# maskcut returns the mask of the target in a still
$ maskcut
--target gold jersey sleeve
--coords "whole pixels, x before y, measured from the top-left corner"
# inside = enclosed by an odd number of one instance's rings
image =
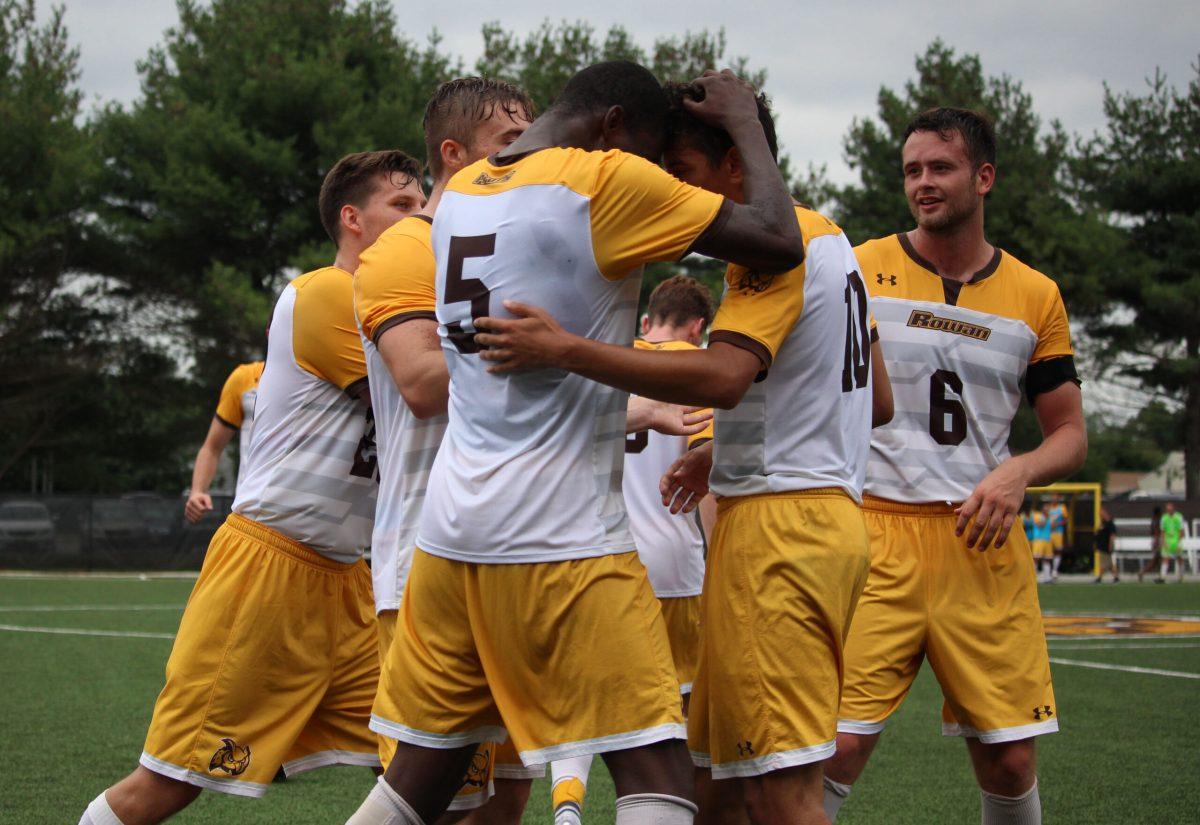
[[[233,370],[222,387],[215,415],[222,423],[234,429],[240,429],[244,420],[242,397],[244,393],[256,387],[263,368],[263,362],[253,362],[240,365]]]
[[[354,315],[353,275],[337,267],[327,267],[301,276],[292,282],[296,295],[293,313],[293,349],[297,364],[313,375],[346,390],[357,382],[366,380],[366,362]]]
[[[759,378],[763,377],[781,346],[803,313],[806,262],[797,267],[779,275],[766,276],[737,265],[729,265],[726,274],[726,292],[714,320],[709,338],[710,342],[723,342],[742,347],[758,356],[764,368]],[[818,213],[797,206],[796,214],[806,246],[816,236],[841,234],[841,230],[834,223]]]
[[[372,246],[362,254],[353,282],[355,311],[363,332],[368,340],[377,343],[383,332],[403,322],[417,318],[436,320],[436,265],[431,240],[431,221],[423,216],[408,216],[386,230]]]
[[[688,342],[673,340],[661,342],[651,342],[640,339],[635,339],[634,344],[635,349],[669,351],[678,351],[695,350],[699,348]],[[687,441],[689,448],[703,441],[711,440],[714,436],[713,422],[710,420],[705,428],[699,432],[687,437]],[[711,408],[702,411],[712,413]]]

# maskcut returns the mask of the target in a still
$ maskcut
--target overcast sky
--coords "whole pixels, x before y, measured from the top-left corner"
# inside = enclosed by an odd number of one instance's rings
[[[826,163],[833,179],[845,182],[852,176],[842,157],[841,141],[853,117],[873,114],[880,85],[898,88],[913,75],[913,57],[938,35],[961,52],[979,53],[987,74],[1006,73],[1020,80],[1032,94],[1036,109],[1045,119],[1058,118],[1070,130],[1087,134],[1102,126],[1102,85],[1105,80],[1116,90],[1143,91],[1145,78],[1161,65],[1173,83],[1184,87],[1200,52],[1200,13],[1194,0],[1119,2],[1111,0],[1022,0],[953,7],[947,2],[855,2],[836,5],[797,2],[723,3],[700,0],[678,3],[614,0],[601,3],[561,0],[557,4],[512,0],[506,4],[458,2],[395,4],[402,29],[410,37],[421,41],[435,28],[444,36],[444,49],[462,56],[469,70],[481,49],[480,25],[502,17],[505,27],[523,33],[550,16],[553,21],[585,19],[600,31],[622,23],[644,47],[657,37],[706,28],[726,30],[730,55],[747,55],[754,67],[766,67],[783,147],[799,163]],[[135,64],[177,19],[174,0],[65,0],[67,24],[73,41],[81,47],[82,86],[91,99],[128,102],[139,94]]]

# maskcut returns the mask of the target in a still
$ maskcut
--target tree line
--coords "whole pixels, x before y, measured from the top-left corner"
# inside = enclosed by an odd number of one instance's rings
[[[0,220],[0,490],[28,490],[45,482],[44,467],[53,465],[55,491],[180,490],[221,384],[234,364],[261,357],[270,306],[288,277],[333,260],[315,201],[324,172],[347,152],[394,146],[422,156],[421,113],[438,83],[469,72],[505,78],[525,87],[543,110],[573,72],[597,60],[624,58],[643,62],[663,80],[688,80],[711,66],[730,66],[770,94],[768,68],[728,54],[724,31],[706,31],[640,43],[622,25],[600,32],[584,22],[545,23],[525,34],[485,23],[482,56],[471,67],[444,49],[436,34],[421,43],[402,30],[389,3],[378,0],[178,0],[179,21],[137,65],[141,92],[133,102],[84,111],[78,60],[60,7],[39,25],[33,0],[0,0],[0,198],[6,207]],[[1155,69],[1143,95],[1104,91],[1105,130],[1081,137],[1039,117],[1030,94],[1012,77],[986,75],[981,58],[937,40],[915,59],[914,74],[901,88],[880,87],[876,112],[853,120],[843,150],[857,180],[835,186],[821,167],[785,157],[782,164],[797,198],[832,215],[856,242],[911,227],[898,161],[903,127],[915,113],[937,104],[979,108],[993,117],[999,137],[999,183],[986,204],[989,239],[1059,281],[1085,359],[1085,378],[1120,375],[1156,400],[1128,421],[1090,420],[1092,455],[1079,477],[1101,481],[1109,469],[1152,469],[1172,449],[1185,448],[1188,496],[1200,496],[1200,63],[1182,91]],[[721,266],[693,260],[649,271],[645,290],[680,268],[720,290]],[[1036,424],[1026,410],[1012,437],[1017,450],[1037,442]]]

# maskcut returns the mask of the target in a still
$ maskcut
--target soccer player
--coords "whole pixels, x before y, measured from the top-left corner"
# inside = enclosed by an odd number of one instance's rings
[[[1098,556],[1098,574],[1095,580],[1096,583],[1103,583],[1103,574],[1106,570],[1112,573],[1113,583],[1119,583],[1119,572],[1112,556],[1117,528],[1109,510],[1102,507],[1100,512],[1101,526],[1095,536],[1095,545]]]
[[[688,450],[712,439],[711,426],[692,436],[675,436],[647,431],[627,435],[622,489],[632,535],[663,614],[686,717],[700,650],[700,597],[704,575],[705,532],[715,518],[715,502],[710,495],[700,504],[706,528],[704,533],[694,514],[671,514],[660,505],[659,480],[673,462]],[[660,283],[650,295],[647,315],[642,319],[641,336],[633,343],[636,348],[650,350],[689,350],[698,348],[714,313],[710,291],[694,279],[679,274]],[[552,791],[555,825],[579,825],[592,759],[590,755],[552,762]]]
[[[214,507],[208,491],[215,475],[220,457],[235,432],[239,433],[239,465],[235,492],[241,480],[249,445],[256,392],[264,367],[264,362],[259,361],[239,365],[231,373],[223,386],[215,413],[205,440],[196,456],[191,485],[185,508],[185,517],[193,525]]]
[[[1031,540],[1031,551],[1036,567],[1037,578],[1039,582],[1048,583],[1052,582],[1054,578],[1053,563],[1052,528],[1049,504],[1043,500],[1034,509],[1031,516],[1032,529]]]
[[[716,405],[715,441],[683,456],[690,499],[707,492],[710,465],[713,491],[720,499],[708,560],[702,610],[702,649],[690,705],[688,744],[701,771],[698,783],[703,821],[791,824],[823,822],[821,762],[832,753],[836,727],[842,644],[868,570],[867,536],[858,501],[865,474],[876,382],[887,378],[873,370],[868,298],[850,245],[836,224],[787,200],[788,219],[804,240],[805,259],[782,273],[734,264],[726,273],[726,290],[705,350],[653,351],[616,346],[563,330],[544,310],[507,304],[522,320],[485,319],[477,324],[497,332],[478,337],[497,371],[544,364],[663,401]],[[698,116],[688,89],[673,88],[672,140],[665,155],[669,172],[736,203],[748,200],[761,184],[751,165],[758,163],[733,130],[747,127]],[[759,124],[769,140],[764,163],[775,164],[774,126],[764,99],[745,92],[745,118]],[[881,401],[880,419],[891,415]]]
[[[906,128],[901,162],[905,193],[917,228],[860,245],[856,250],[869,289],[889,374],[894,378],[895,421],[873,432],[864,506],[871,539],[872,569],[849,634],[836,755],[827,766],[827,809],[831,819],[861,773],[888,719],[904,700],[923,659],[928,658],[944,692],[943,734],[964,737],[982,794],[983,823],[1038,823],[1041,816],[1035,772],[1035,737],[1059,728],[1030,549],[1021,530],[1010,532],[1028,486],[1050,483],[1074,472],[1086,457],[1086,435],[1066,313],[1056,283],[986,241],[983,206],[996,178],[994,133],[985,116],[962,109],[940,108],[921,113]],[[1043,433],[1043,443],[1028,453],[1010,457],[1006,443],[1020,399],[1022,381]]]
[[[476,323],[511,300],[535,301],[561,316],[570,330],[608,342],[627,344],[637,305],[641,266],[698,251],[773,273],[797,265],[803,249],[784,186],[754,113],[753,97],[730,73],[701,79],[708,96],[695,108],[729,128],[746,157],[748,202],[743,205],[677,182],[653,163],[662,153],[668,102],[655,77],[640,65],[619,61],[589,66],[570,79],[553,105],[507,150],[462,170],[450,182],[439,203],[432,236],[437,268],[437,312],[450,378],[449,424],[431,474],[398,626],[381,680],[373,728],[400,741],[384,778],[350,820],[353,824],[430,822],[445,809],[476,742],[509,735],[526,765],[571,756],[603,752],[617,789],[617,823],[688,823],[695,813],[678,688],[661,613],[629,533],[620,490],[626,415],[626,395],[558,368],[502,376],[489,373]]]
[[[215,533],[181,621],[138,769],[91,802],[80,825],[144,825],[159,822],[190,804],[204,788],[242,796],[261,797],[281,766],[288,775],[331,764],[379,766],[376,739],[367,726],[379,673],[370,573],[361,557],[370,540],[377,484],[365,360],[355,324],[351,275],[361,253],[390,225],[424,205],[417,163],[399,150],[351,154],[334,165],[323,182],[319,202],[321,221],[338,248],[334,265],[298,276],[284,290],[274,308],[266,366],[258,390],[253,435],[233,513]]]
[[[382,663],[394,637],[399,605],[414,550],[417,525],[432,465],[445,430],[449,377],[437,332],[435,282],[436,268],[431,241],[431,224],[437,205],[450,178],[462,168],[509,146],[532,121],[533,104],[524,91],[502,81],[469,76],[441,84],[427,104],[423,121],[428,165],[434,183],[425,209],[394,224],[362,255],[354,281],[356,308],[367,360],[378,449],[380,485],[372,544],[372,569]],[[524,768],[514,750],[489,743],[480,746],[479,765],[492,765],[496,797],[478,813],[481,822],[520,822],[532,778],[544,774],[544,767]],[[488,770],[467,781],[450,806],[451,811],[477,808],[488,800]],[[382,765],[390,764],[396,741],[381,734],[379,744]]]
[[[1049,518],[1051,534],[1050,536],[1052,555],[1051,581],[1057,581],[1065,546],[1066,530],[1068,519],[1067,510],[1059,495],[1055,494],[1052,498],[1049,510]]]
[[[1165,505],[1165,511],[1160,520],[1162,565],[1159,580],[1165,581],[1170,564],[1174,563],[1178,581],[1183,582],[1182,538],[1186,531],[1182,514],[1176,512],[1174,503],[1169,501]]]

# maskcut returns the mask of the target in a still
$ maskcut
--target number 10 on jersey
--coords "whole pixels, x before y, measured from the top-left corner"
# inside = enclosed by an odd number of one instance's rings
[[[853,271],[847,274],[847,284],[844,294],[846,309],[846,329],[844,367],[842,375],[842,391],[847,393],[867,386],[870,362],[870,332],[868,324],[868,298],[866,290],[858,273]]]

